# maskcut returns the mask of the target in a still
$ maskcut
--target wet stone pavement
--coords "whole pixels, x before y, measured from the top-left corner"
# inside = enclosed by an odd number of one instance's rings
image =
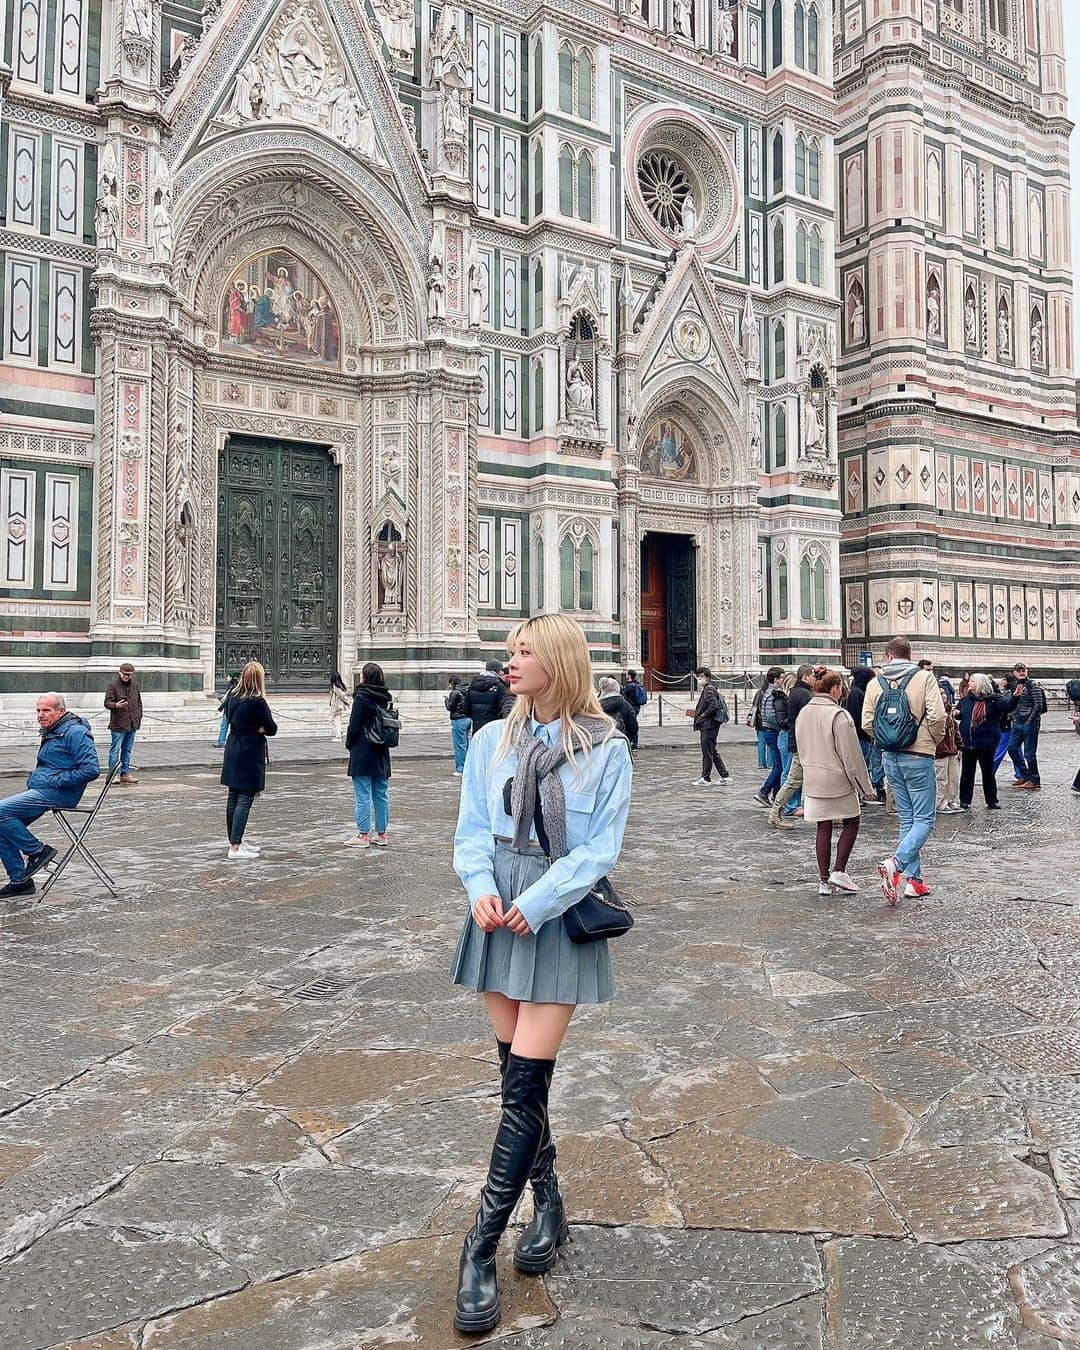
[[[751,746],[732,749],[736,788],[694,789],[691,751],[645,751],[639,765],[627,848],[616,879],[640,901],[637,927],[616,952],[617,1002],[576,1016],[556,1076],[551,1110],[574,1239],[545,1279],[518,1277],[503,1259],[504,1321],[489,1340],[513,1350],[664,1350],[668,1346],[757,1350],[1060,1350],[1080,1343],[1080,800],[1068,794],[1080,741],[1048,737],[1042,795],[1003,792],[1003,811],[943,818],[927,854],[934,898],[887,911],[871,879],[894,820],[868,810],[851,870],[865,886],[860,896],[818,900],[810,827],[779,837],[749,800],[759,780]],[[457,788],[445,762],[408,759],[395,772],[390,850],[349,852],[350,784],[331,763],[277,767],[252,819],[263,860],[239,867],[223,861],[223,792],[209,767],[148,771],[104,815],[96,846],[124,888],[114,902],[76,864],[44,904],[0,912],[0,1001],[5,1047],[0,1082],[0,1347],[292,1350],[399,1346],[443,1350],[465,1342],[448,1328],[459,1244],[481,1185],[497,1114],[495,1049],[474,996],[450,988],[445,975],[465,906],[448,862]]]

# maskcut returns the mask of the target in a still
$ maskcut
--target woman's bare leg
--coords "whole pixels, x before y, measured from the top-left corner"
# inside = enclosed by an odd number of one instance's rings
[[[533,1059],[552,1060],[556,1058],[567,1029],[575,1010],[575,1005],[523,1002],[517,1005],[516,1027],[513,1035],[512,1054]]]
[[[483,996],[488,1014],[492,1024],[496,1039],[507,1044],[511,1043],[514,1039],[519,1013],[519,1003],[495,992],[485,992]]]

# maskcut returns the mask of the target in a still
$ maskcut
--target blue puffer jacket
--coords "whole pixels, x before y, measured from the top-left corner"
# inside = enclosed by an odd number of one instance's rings
[[[42,732],[36,766],[27,779],[27,788],[39,791],[48,798],[51,804],[64,808],[70,808],[78,804],[88,783],[99,777],[101,772],[97,752],[89,725],[85,720],[67,711],[52,727]]]

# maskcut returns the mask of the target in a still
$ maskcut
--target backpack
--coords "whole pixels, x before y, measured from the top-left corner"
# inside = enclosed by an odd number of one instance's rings
[[[365,730],[366,739],[375,746],[391,749],[398,747],[400,732],[400,716],[392,703],[386,708],[375,704],[373,721]]]
[[[730,721],[730,716],[727,704],[721,692],[717,689],[717,714],[716,718],[718,726],[722,726]]]
[[[1080,704],[1080,679],[1073,679],[1068,681],[1065,688],[1068,699],[1075,704]]]
[[[1035,693],[1037,697],[1036,702],[1036,715],[1040,716],[1048,714],[1048,705],[1046,695],[1044,689],[1040,686],[1036,686]]]
[[[911,709],[906,690],[911,681],[921,671],[915,670],[901,679],[894,689],[883,675],[878,677],[882,692],[874,711],[872,729],[875,744],[883,751],[897,751],[906,749],[915,741],[920,726],[926,715],[924,710],[923,718],[916,719]]]
[[[644,707],[648,699],[648,693],[641,684],[635,682],[627,685],[623,694],[639,708]]]

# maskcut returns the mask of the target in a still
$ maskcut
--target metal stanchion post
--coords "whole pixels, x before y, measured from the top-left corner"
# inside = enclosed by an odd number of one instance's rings
[[[662,728],[663,724],[663,704],[662,693],[657,695],[658,709],[658,727]]]

